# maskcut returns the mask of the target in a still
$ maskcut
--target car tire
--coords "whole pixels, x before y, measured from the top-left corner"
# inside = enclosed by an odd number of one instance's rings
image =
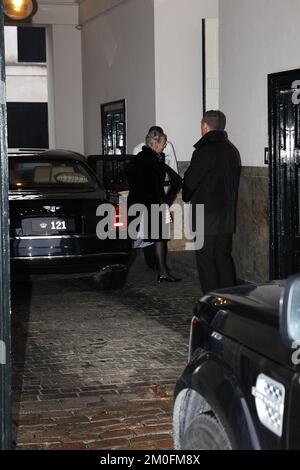
[[[232,450],[233,447],[226,432],[223,427],[217,419],[209,414],[201,414],[196,416],[187,427],[182,437],[181,449],[186,450]]]

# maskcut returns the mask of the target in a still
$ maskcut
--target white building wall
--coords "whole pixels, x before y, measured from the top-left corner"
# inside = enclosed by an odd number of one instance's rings
[[[15,66],[8,66],[6,69],[6,79],[7,101],[10,102],[47,102],[48,98],[47,75],[47,70],[46,66],[40,66],[36,65],[28,66],[17,65]]]
[[[11,27],[5,27],[4,29],[5,51],[5,61],[7,65],[16,63],[18,59],[17,54],[18,49],[17,36],[17,27],[13,26],[9,26]]]
[[[205,22],[205,73],[206,77],[205,90],[206,95],[205,98],[206,110],[214,110],[219,109],[219,22],[218,18],[208,18]]]
[[[78,24],[79,10],[77,0],[38,0],[38,8],[37,12],[32,19],[32,22],[36,24],[52,24],[69,25],[71,24],[76,25]]]
[[[99,15],[108,10],[117,6],[121,3],[128,0],[79,0],[80,5],[79,14],[79,20],[80,24],[82,24],[98,15]]]
[[[47,72],[46,64],[18,63],[18,43],[17,26],[5,26],[4,30],[5,38],[5,51],[6,73],[6,86],[7,102],[48,102]]]
[[[101,152],[101,118],[100,107],[102,103],[123,99],[127,99],[127,118],[128,146],[127,151],[130,153],[135,145],[143,139],[147,130],[155,121],[155,81],[154,58],[154,21],[153,0],[128,0],[122,3],[117,2],[115,7],[91,19],[83,25],[82,35],[83,41],[83,83],[85,151],[89,154]]]
[[[228,132],[231,139],[240,150],[243,166],[264,166],[264,147],[268,146],[267,74],[274,73],[300,67],[299,45],[300,41],[300,31],[299,27],[300,5],[299,0],[233,0],[220,0],[220,107],[227,114],[228,122]]]
[[[218,18],[218,0],[158,0],[154,0],[155,12],[155,63],[156,75],[155,79],[156,91],[156,122],[164,128],[169,138],[174,144],[178,160],[183,161],[189,161],[193,150],[193,145],[200,139],[200,123],[202,116],[202,18]]]
[[[83,153],[84,149],[83,140],[83,111],[82,88],[82,68],[81,45],[81,31],[77,30],[74,25],[53,25],[48,27],[48,63],[49,97],[49,115],[50,147],[72,150]]]
[[[38,1],[39,5],[37,13],[33,18],[33,23],[47,28],[47,49],[48,83],[49,137],[50,148],[57,148],[73,150],[80,152],[84,152],[83,135],[83,113],[82,90],[82,66],[81,43],[81,31],[76,28],[78,24],[78,6],[74,0],[53,1],[49,0]]]

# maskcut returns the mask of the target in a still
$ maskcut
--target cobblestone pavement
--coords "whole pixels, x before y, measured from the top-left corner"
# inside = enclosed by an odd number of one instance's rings
[[[189,252],[170,253],[170,264],[173,271],[182,276],[183,282],[174,285],[165,283],[157,285],[155,273],[146,270],[142,256],[138,256],[131,270],[126,287],[118,291],[96,291],[88,278],[36,278],[30,283],[15,283],[12,290],[13,322],[13,382],[15,441],[18,449],[172,449],[171,421],[172,395],[176,380],[186,364],[189,327],[193,305],[200,295],[193,254]]]

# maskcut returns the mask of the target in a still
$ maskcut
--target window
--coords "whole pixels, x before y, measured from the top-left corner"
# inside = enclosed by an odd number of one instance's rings
[[[43,186],[59,188],[60,187],[65,187],[69,189],[76,189],[85,188],[94,189],[96,186],[96,181],[80,162],[47,160],[46,157],[41,159],[36,157],[32,160],[22,156],[22,161],[14,157],[10,157],[10,189],[37,188]]]
[[[41,63],[46,63],[46,47],[45,28],[37,27],[18,27],[18,62]]]
[[[49,144],[48,129],[48,107],[47,103],[7,102],[7,109],[8,133],[8,148],[48,148]]]

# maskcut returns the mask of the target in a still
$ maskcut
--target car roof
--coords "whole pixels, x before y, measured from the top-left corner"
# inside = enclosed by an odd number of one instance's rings
[[[55,149],[51,150],[39,151],[38,152],[30,151],[20,151],[16,153],[11,154],[11,153],[8,154],[9,158],[22,158],[31,157],[29,158],[35,157],[43,159],[43,158],[47,159],[48,158],[59,160],[75,160],[73,159],[80,160],[86,163],[86,158],[81,154],[74,151]]]

